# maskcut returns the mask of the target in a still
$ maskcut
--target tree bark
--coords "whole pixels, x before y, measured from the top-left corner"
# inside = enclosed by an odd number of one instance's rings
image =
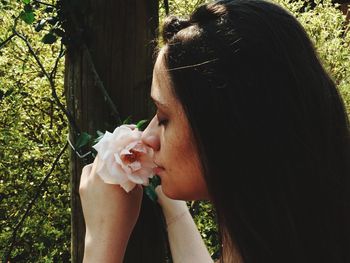
[[[66,55],[65,85],[68,109],[74,117],[80,131],[95,135],[97,130],[110,132],[131,114],[134,123],[151,116],[149,97],[154,59],[153,55],[158,25],[158,0],[106,0],[92,1],[84,1],[84,14],[73,14],[70,23],[71,31],[78,35],[76,41],[73,35],[69,36],[72,42]],[[166,241],[159,207],[144,196],[140,217],[129,242],[124,262],[166,262]],[[78,158],[76,154],[72,151],[70,164],[71,174],[72,237],[72,262],[81,262],[83,257],[85,228],[78,191],[81,169],[87,163],[92,161],[91,157],[84,160]],[[71,129],[70,137],[73,142],[77,137],[77,132]],[[112,108],[108,100],[108,95],[116,107]]]

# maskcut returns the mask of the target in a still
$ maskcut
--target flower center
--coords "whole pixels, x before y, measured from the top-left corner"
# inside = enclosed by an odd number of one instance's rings
[[[122,156],[121,157],[122,161],[127,164],[134,163],[132,162],[138,161],[141,155],[141,152],[136,151],[132,149],[130,150],[131,154],[126,154]]]

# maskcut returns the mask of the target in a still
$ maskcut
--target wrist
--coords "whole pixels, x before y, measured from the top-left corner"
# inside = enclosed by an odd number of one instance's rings
[[[184,219],[189,216],[191,217],[191,215],[188,210],[186,211],[184,211],[176,215],[171,217],[167,217],[166,220],[166,224],[168,228],[172,225],[174,225],[178,222],[182,221]]]
[[[168,226],[174,223],[184,217],[189,216],[187,215],[191,216],[188,208],[186,202],[182,201],[180,202],[182,203],[177,203],[175,206],[174,204],[170,206],[164,207],[162,207],[162,209],[167,225]]]
[[[174,202],[166,204],[168,205],[163,205],[162,208],[163,213],[167,216],[175,216],[180,213],[184,211],[188,211],[188,209],[187,205],[185,201],[176,201]]]
[[[116,263],[122,263],[129,237],[128,235],[122,235],[113,234],[115,235],[107,234],[92,234],[87,231],[85,236],[84,253],[84,258],[83,263],[96,262],[103,262],[107,263],[111,262]]]

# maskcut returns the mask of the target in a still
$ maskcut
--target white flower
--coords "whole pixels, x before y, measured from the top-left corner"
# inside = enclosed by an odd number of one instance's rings
[[[142,143],[141,138],[142,132],[137,129],[135,125],[123,125],[116,128],[113,133],[106,132],[102,139],[95,145],[93,147],[98,153],[99,162],[97,164],[96,173],[102,178],[105,183],[120,185],[126,192],[130,191],[138,184],[148,185],[150,179],[153,175],[153,168],[157,166],[153,163],[153,149]]]

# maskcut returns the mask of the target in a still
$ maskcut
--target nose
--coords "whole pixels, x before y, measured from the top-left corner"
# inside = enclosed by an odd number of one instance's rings
[[[142,142],[146,145],[150,147],[155,151],[159,151],[160,147],[160,141],[157,126],[157,121],[155,116],[143,132],[141,138]]]

